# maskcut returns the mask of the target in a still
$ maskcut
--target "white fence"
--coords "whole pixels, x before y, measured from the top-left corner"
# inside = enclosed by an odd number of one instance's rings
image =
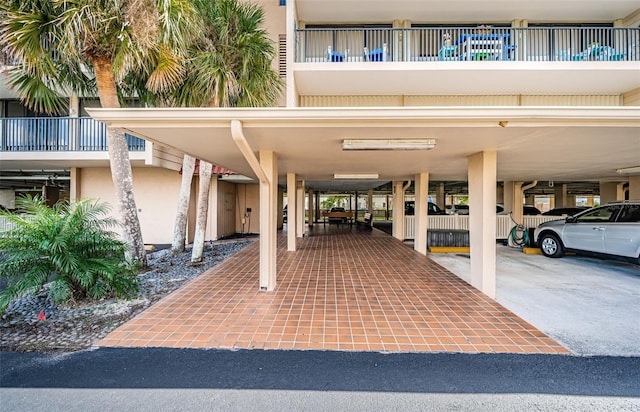
[[[428,229],[437,230],[469,230],[469,215],[436,215],[434,216],[428,216]],[[509,215],[496,215],[496,239],[507,239],[511,230],[516,224]],[[523,216],[523,225],[527,228],[534,228],[542,223],[553,220],[565,219],[561,216],[549,216],[536,215],[532,216]],[[405,216],[405,239],[415,239],[415,216]]]

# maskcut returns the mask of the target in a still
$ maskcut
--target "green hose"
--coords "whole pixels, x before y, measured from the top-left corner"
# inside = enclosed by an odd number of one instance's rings
[[[507,241],[507,245],[511,247],[518,248],[523,248],[530,245],[529,230],[523,225],[516,222],[513,218],[512,213],[508,213],[512,221],[512,222],[516,224],[511,230],[508,237]]]

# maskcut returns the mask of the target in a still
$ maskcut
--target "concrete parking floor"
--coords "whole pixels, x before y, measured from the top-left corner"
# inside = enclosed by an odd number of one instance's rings
[[[518,249],[497,245],[497,301],[504,306],[551,337],[576,354],[583,355],[640,356],[640,266],[616,261],[580,256],[569,256],[559,259],[552,259],[539,255],[525,255]],[[468,255],[431,253],[428,257],[469,282],[470,276],[470,260]]]

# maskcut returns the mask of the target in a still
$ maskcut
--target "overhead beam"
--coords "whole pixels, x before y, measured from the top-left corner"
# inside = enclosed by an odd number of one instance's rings
[[[260,164],[260,162],[254,153],[247,141],[245,135],[244,137],[242,122],[238,120],[231,120],[231,134],[234,141],[241,152],[258,178],[261,183],[272,183]]]

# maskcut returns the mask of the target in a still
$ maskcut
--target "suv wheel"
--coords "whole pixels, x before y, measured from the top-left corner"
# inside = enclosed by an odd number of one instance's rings
[[[543,254],[547,257],[558,258],[563,256],[564,252],[562,244],[558,237],[553,234],[545,233],[540,238],[539,242],[540,248]]]

